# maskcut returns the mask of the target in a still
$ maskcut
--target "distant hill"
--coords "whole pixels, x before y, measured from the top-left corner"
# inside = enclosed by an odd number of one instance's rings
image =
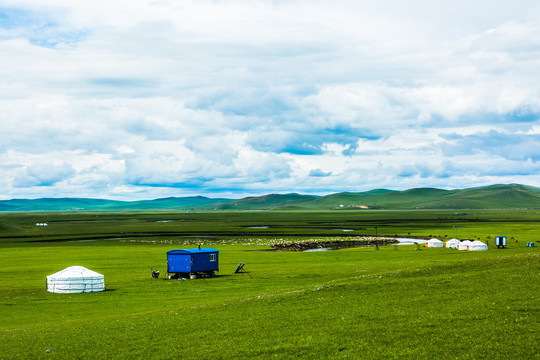
[[[521,208],[540,209],[540,188],[516,184],[511,184],[452,190],[447,190],[432,188],[418,188],[401,191],[378,189],[365,192],[344,192],[321,196],[294,194],[269,194],[261,196],[238,199],[209,198],[201,196],[189,197],[175,197],[138,201],[122,201],[81,198],[62,198],[16,199],[0,201],[0,212],[19,211],[133,211],[188,210],[194,209],[211,210],[325,210],[333,209],[344,210],[379,209],[516,209]]]
[[[402,191],[351,193],[342,193],[325,196],[316,200],[320,208],[340,207],[347,208],[357,208],[366,207],[376,209],[505,209],[528,208],[540,208],[540,189],[534,187],[513,184],[509,185],[499,185],[459,190],[446,190],[431,188],[419,188]]]
[[[292,208],[297,209],[308,208],[310,203],[319,197],[315,196],[294,194],[270,194],[257,197],[249,197],[220,204],[213,207],[217,210],[250,210],[254,209],[259,210],[275,210],[281,208],[291,209]]]
[[[149,210],[172,209],[191,209],[205,207],[209,204],[224,201],[229,201],[229,199],[213,199],[201,196],[197,196],[193,197],[171,197],[152,200],[135,201],[131,202],[125,202],[120,205],[113,205],[114,209],[119,210]]]
[[[135,201],[119,201],[99,199],[77,198],[60,198],[18,199],[0,201],[0,211],[106,211],[155,210],[175,210],[190,209],[204,207],[210,203],[218,203],[224,199],[212,199],[200,196],[194,197],[182,197],[178,198],[174,197],[151,200]],[[225,199],[227,202],[231,199]]]

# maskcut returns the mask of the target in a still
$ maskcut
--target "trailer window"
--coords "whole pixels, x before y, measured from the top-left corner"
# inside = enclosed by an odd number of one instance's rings
[[[216,254],[209,254],[209,261],[214,262],[212,261],[216,261]]]

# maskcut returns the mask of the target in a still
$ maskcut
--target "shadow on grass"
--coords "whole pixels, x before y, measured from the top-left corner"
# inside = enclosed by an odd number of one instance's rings
[[[238,274],[223,274],[221,275],[215,275],[211,277],[198,277],[195,279],[190,279],[185,277],[171,278],[166,277],[158,279],[167,281],[172,280],[209,280],[219,278],[229,277]]]

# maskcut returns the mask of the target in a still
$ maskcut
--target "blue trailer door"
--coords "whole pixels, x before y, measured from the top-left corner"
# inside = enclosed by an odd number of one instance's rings
[[[191,272],[191,257],[189,254],[185,255],[181,254],[169,254],[167,262],[168,264],[168,273],[172,273]]]

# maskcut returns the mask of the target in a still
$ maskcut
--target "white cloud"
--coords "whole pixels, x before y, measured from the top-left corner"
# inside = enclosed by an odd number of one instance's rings
[[[540,186],[536,168],[540,107],[540,6],[535,0],[501,1],[378,1],[209,1],[104,1],[77,3],[66,1],[3,0],[0,7],[5,19],[0,26],[0,52],[10,55],[0,57],[0,169],[0,182],[10,196],[69,195],[123,196],[146,197],[218,192],[239,194],[278,191],[314,192],[368,190],[373,187],[473,186],[496,182],[522,182]],[[487,159],[511,169],[511,173],[496,172]],[[499,142],[496,149],[490,142],[491,137]]]

